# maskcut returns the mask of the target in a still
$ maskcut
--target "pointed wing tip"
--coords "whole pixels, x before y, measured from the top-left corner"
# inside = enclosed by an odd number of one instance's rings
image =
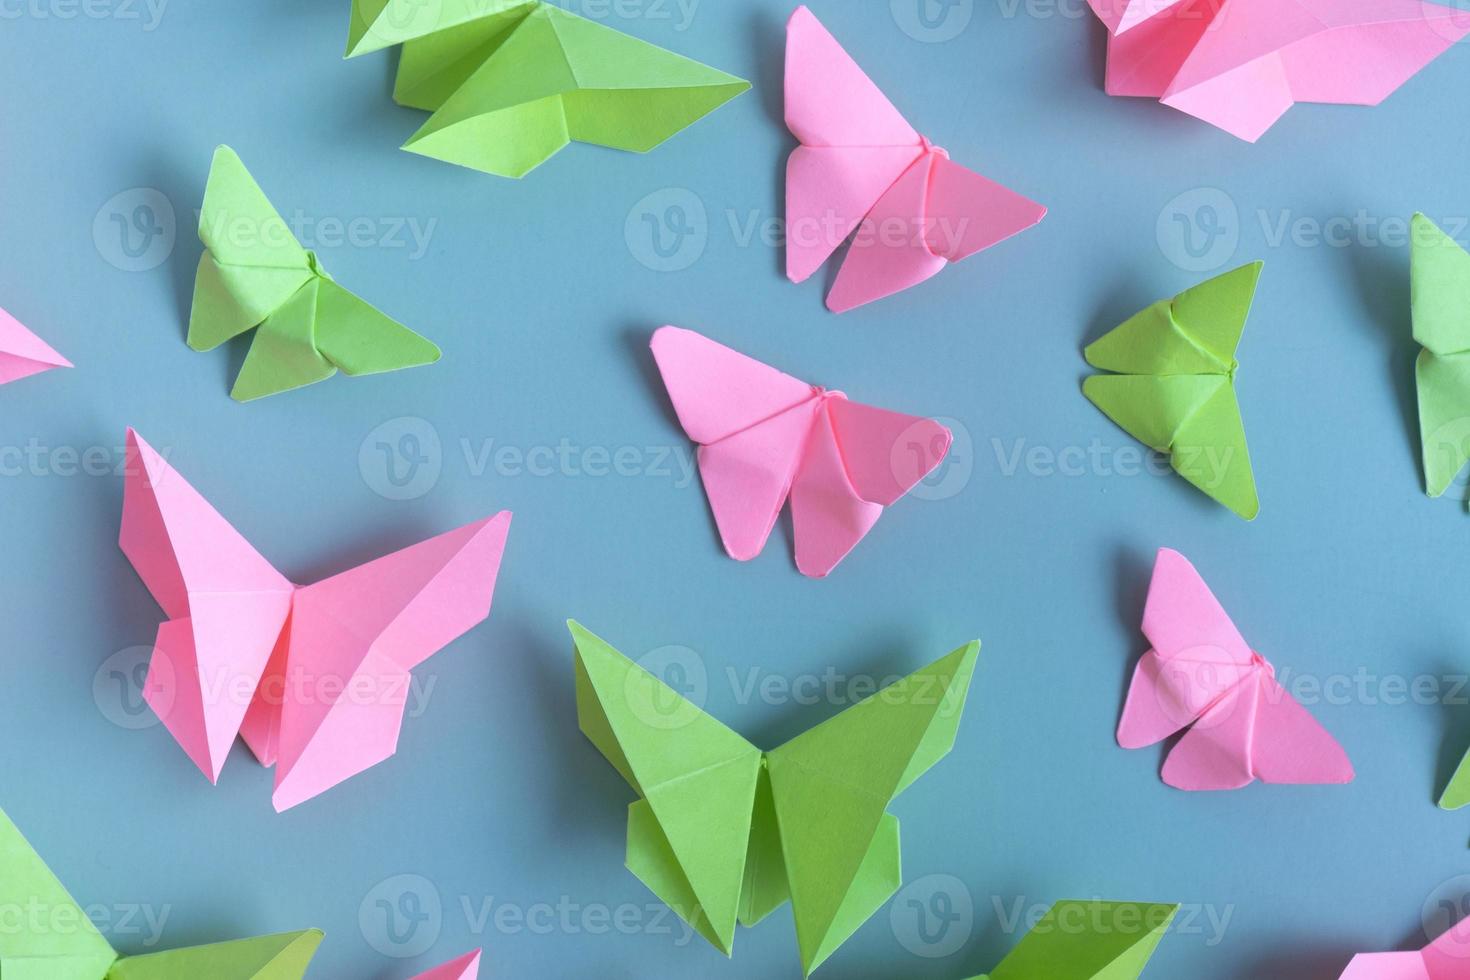
[[[802,26],[814,23],[820,25],[820,21],[807,5],[798,5],[788,19],[787,26],[788,33],[793,27]]]

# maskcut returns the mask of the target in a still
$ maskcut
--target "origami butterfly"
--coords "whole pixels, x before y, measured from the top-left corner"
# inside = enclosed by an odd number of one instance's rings
[[[1090,377],[1084,381],[1084,394],[1120,427],[1156,451],[1170,454],[1173,469],[1195,486],[1248,521],[1258,516],[1259,504],[1243,424],[1234,386],[1235,355],[1252,303],[1262,264],[1258,261],[1208,281],[1175,297],[1154,304],[1085,348],[1085,358],[1092,367],[1117,373]]]
[[[1064,901],[1056,903],[994,971],[971,980],[1137,980],[1142,974],[1180,906],[1090,901]]]
[[[482,956],[482,950],[476,950],[457,959],[416,976],[413,980],[477,980]]]
[[[0,309],[0,384],[4,384],[57,368],[72,368],[71,363],[54,350],[5,311]]]
[[[1464,919],[1422,950],[1414,952],[1370,953],[1356,955],[1341,976],[1339,980],[1470,980],[1470,919]]]
[[[785,94],[787,126],[801,144],[789,158],[787,173],[787,273],[792,282],[803,282],[819,269],[856,230],[856,234],[827,299],[828,308],[839,313],[910,288],[938,274],[943,268],[1038,224],[1047,209],[951,161],[947,153],[914,130],[807,7],[799,7],[788,23]]]
[[[1088,0],[1110,31],[1105,86],[1109,95],[1154,98],[1252,143],[1258,140],[1295,102],[1376,105],[1470,31],[1470,19],[1453,7],[1416,0]]]
[[[144,696],[184,751],[214,783],[238,734],[263,766],[277,766],[273,805],[282,812],[392,756],[405,712],[411,669],[487,618],[511,518],[508,511],[431,539],[309,586],[296,586],[283,577],[147,443],[129,429],[121,548],[169,618],[160,626]]]
[[[1349,783],[1355,775],[1343,748],[1276,682],[1274,667],[1248,645],[1193,566],[1179,553],[1163,548],[1158,554],[1143,617],[1142,630],[1153,646],[1136,667],[1117,734],[1118,743],[1129,750],[1155,744],[1188,726],[1189,730],[1167,756],[1162,772],[1163,782],[1183,790],[1219,790],[1241,788],[1256,779],[1275,784]]]
[[[506,177],[522,177],[574,140],[636,152],[647,152],[750,88],[750,83],[538,0],[448,0],[427,4],[420,0],[354,0],[347,56],[351,57],[404,43],[393,96],[398,103],[434,113],[403,149],[447,162]]]
[[[335,283],[321,267],[315,254],[302,248],[232,149],[221,145],[214,154],[198,231],[206,249],[198,267],[187,342],[196,351],[207,351],[258,326],[257,332],[231,393],[237,401],[248,401],[325,380],[341,370],[351,376],[386,372],[437,362],[441,353],[434,344],[391,319]]]
[[[1412,223],[1411,292],[1414,339],[1423,347],[1416,366],[1423,460],[1428,495],[1441,497],[1470,458],[1470,254],[1423,214],[1416,214]]]
[[[301,980],[324,935],[318,929],[121,958],[8,817],[0,809],[0,908],[10,910],[4,930],[0,930],[0,976],[17,980],[273,980]],[[26,914],[25,910],[39,910],[41,914]]]
[[[579,624],[570,623],[576,650],[576,692],[580,729],[641,796],[630,808],[626,866],[668,905],[728,957],[732,950],[736,922],[751,927],[790,900],[803,968],[807,975],[824,961],[896,892],[901,882],[897,818],[885,812],[893,799],[952,749],[979,649],[975,641],[871,696],[773,751],[761,751]]]
[[[656,331],[650,345],[683,429],[698,447],[699,471],[727,553],[739,561],[751,560],[761,552],[789,495],[792,507],[797,568],[805,575],[819,578],[828,574],[868,533],[884,511],[938,467],[949,451],[953,435],[938,422],[877,409],[847,400],[844,394],[809,385],[689,330],[667,326]]]

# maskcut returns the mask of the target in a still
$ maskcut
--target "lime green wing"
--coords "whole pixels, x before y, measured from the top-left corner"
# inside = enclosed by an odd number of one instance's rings
[[[404,148],[416,153],[501,176],[522,177],[574,140],[640,152],[649,150],[748,89],[750,83],[543,2],[516,24],[505,37],[489,43],[493,52],[454,90]],[[448,87],[448,79],[426,88],[416,97],[424,102],[439,98]],[[457,51],[468,52],[475,46],[468,40]],[[468,63],[462,55],[454,64]]]
[[[226,145],[215,150],[200,217],[199,235],[207,249],[198,266],[188,334],[188,345],[199,352],[209,350],[261,323],[317,274],[308,252],[300,247],[287,223],[280,217],[235,152]]]
[[[7,980],[103,980],[117,955],[86,914],[75,902],[5,813],[0,810],[0,909],[21,910],[22,914],[9,916],[4,928],[0,928],[0,976]],[[24,915],[26,909],[43,910],[40,918]]]
[[[1411,298],[1414,339],[1422,346],[1440,356],[1470,351],[1470,254],[1423,214],[1416,214],[1412,221]]]
[[[1066,901],[1058,902],[988,977],[992,980],[1138,980],[1177,912],[1178,905]]]
[[[767,754],[772,792],[804,971],[808,974],[829,956],[896,891],[900,883],[897,821],[885,811],[895,796],[951,750],[980,648],[976,641],[883,690]]]
[[[448,31],[488,18],[495,18],[507,11],[523,11],[536,5],[538,0],[412,0],[353,0],[346,57],[350,58]]]
[[[395,79],[394,100],[404,106],[432,111],[439,109],[499,48],[515,28],[537,7],[539,0],[507,2],[503,10],[497,9],[487,15],[455,27],[408,41],[403,46]]]
[[[576,651],[576,693],[580,729],[642,797],[630,807],[627,866],[667,904],[725,954],[730,954],[741,901],[761,757],[759,750],[579,624],[570,623]]]
[[[309,930],[143,955],[119,959],[106,976],[106,980],[272,980],[302,980],[323,938],[321,930]]]
[[[1416,379],[1420,420],[1422,455],[1428,496],[1438,497],[1446,491],[1470,459],[1470,353],[1438,355],[1426,349],[1421,351],[1416,364]]]
[[[1446,810],[1458,810],[1470,804],[1470,752],[1467,752],[1452,776],[1438,802],[1439,807]]]

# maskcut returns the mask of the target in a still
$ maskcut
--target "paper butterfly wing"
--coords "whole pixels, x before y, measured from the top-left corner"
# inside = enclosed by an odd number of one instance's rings
[[[628,867],[665,902],[727,956],[732,947],[742,891],[761,751],[708,715],[667,684],[576,623],[569,624],[576,648],[577,716],[582,731],[641,797],[629,810]]]
[[[338,369],[318,351],[316,336],[318,301],[327,280],[314,277],[288,298],[262,322],[254,338],[231,391],[231,397],[237,401],[246,402],[306,386],[334,376]]]
[[[1249,671],[1244,680],[1209,707],[1180,739],[1166,758],[1161,775],[1166,784],[1181,790],[1196,791],[1237,789],[1249,784],[1255,777],[1252,761],[1252,737],[1262,695],[1261,682],[1262,671]]]
[[[1113,35],[1122,34],[1144,22],[1178,5],[1183,0],[1087,0],[1094,12]]]
[[[446,29],[408,40],[401,50],[394,88],[394,99],[398,104],[434,112],[490,58],[540,0],[510,0],[505,10],[494,11],[450,30]],[[478,9],[484,10],[483,0],[465,0]],[[425,4],[415,9],[428,9]]]
[[[1179,906],[1130,903],[1061,901],[1057,903],[988,976],[990,980],[1133,980],[1140,977],[1176,914]]]
[[[947,753],[953,744],[979,650],[978,642],[959,649],[766,754],[804,971],[810,974],[900,887],[897,823],[886,811],[893,798]]]
[[[477,950],[419,975],[413,980],[477,980],[483,952],[482,950]]]
[[[212,781],[217,778],[243,721],[246,705],[222,692],[256,689],[289,613],[294,589],[252,546],[137,433],[129,429],[123,513],[120,546],[170,620],[161,627],[145,691],[146,699],[184,750]]]
[[[1463,980],[1470,972],[1470,919],[1461,919],[1458,923],[1440,936],[1426,947],[1421,954],[1425,965],[1428,969],[1428,980]]]
[[[350,58],[429,36],[485,19],[507,15],[523,16],[527,10],[535,5],[536,0],[436,0],[432,3],[424,3],[420,0],[353,0],[346,57]]]
[[[11,382],[60,367],[72,367],[71,363],[5,311],[0,309],[0,385]]]
[[[12,921],[0,934],[0,975],[28,980],[103,980],[117,955],[86,913],[74,900],[6,814],[0,809],[0,890],[0,907],[12,910]],[[42,909],[48,928],[25,928],[25,909]],[[49,923],[67,922],[69,928],[49,928]]]
[[[1357,954],[1340,976],[1338,980],[1456,980],[1456,973],[1448,973],[1441,978],[1429,973],[1422,952],[1407,952]]]
[[[1272,678],[1263,671],[1260,681],[1260,695],[1252,738],[1251,758],[1253,774],[1263,782],[1277,784],[1341,784],[1353,781],[1354,771],[1346,752],[1316,719]]]
[[[1204,33],[1210,29],[1223,5],[1219,0],[1185,0],[1179,5],[1171,5],[1154,15],[1138,21],[1125,32],[1118,32],[1109,37],[1107,47],[1105,89],[1108,95],[1159,98],[1164,95]],[[1108,19],[1098,7],[1109,0],[1092,4],[1105,23]],[[1144,4],[1134,4],[1135,9]]]
[[[1470,332],[1470,254],[1422,214],[1415,215],[1412,227],[1411,291],[1414,338],[1424,347],[1416,366],[1422,453],[1428,495],[1436,497],[1444,494],[1470,458]]]
[[[320,283],[316,314],[316,347],[325,358],[350,377],[387,372],[435,363],[441,358],[441,352],[437,345],[382,313],[349,291],[328,280]]]
[[[221,980],[302,980],[324,936],[320,929],[268,936],[123,958],[108,972],[106,980]]]
[[[279,747],[273,803],[278,811],[288,809],[391,757],[396,749],[411,682],[410,670],[488,617],[511,519],[508,512],[438,536],[297,591],[292,613],[283,683],[268,682],[262,690],[285,693],[279,707],[259,697],[252,709],[268,713],[279,708]],[[251,731],[275,726],[256,718]]]

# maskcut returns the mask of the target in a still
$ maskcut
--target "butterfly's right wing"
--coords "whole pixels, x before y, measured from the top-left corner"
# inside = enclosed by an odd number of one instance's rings
[[[1138,980],[1178,911],[1177,905],[1080,901],[1059,901],[988,976],[994,980]]]
[[[737,918],[741,913],[749,843],[762,755],[759,750],[637,664],[575,622],[570,624],[575,650],[577,707],[581,730],[642,797],[630,807],[627,861],[629,868],[665,902],[727,956],[731,952]]]
[[[324,936],[322,931],[313,929],[300,932],[266,936],[156,953],[120,959],[107,974],[106,980],[240,980],[302,980]]]

